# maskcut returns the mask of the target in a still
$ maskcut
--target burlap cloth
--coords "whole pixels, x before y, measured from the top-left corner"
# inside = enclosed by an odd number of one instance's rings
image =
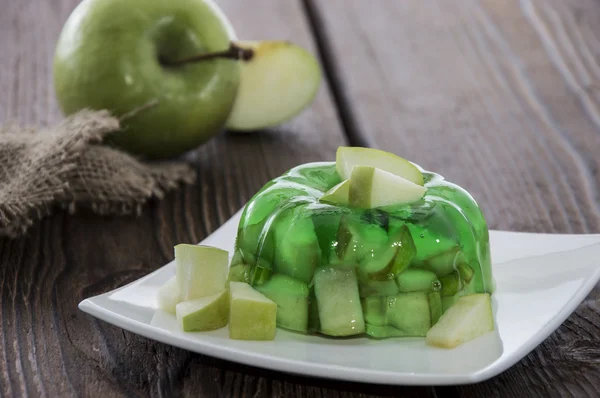
[[[129,154],[102,144],[103,137],[119,130],[119,120],[111,116],[105,111],[91,111],[85,110],[69,117],[53,127],[40,129],[19,127],[14,122],[0,127],[0,235],[14,237],[21,235],[36,221],[50,214],[56,209],[65,208],[72,212],[79,208],[86,207],[97,213],[122,215],[139,213],[143,205],[152,198],[162,198],[166,192],[182,183],[192,183],[195,179],[195,171],[185,162],[143,162]]]

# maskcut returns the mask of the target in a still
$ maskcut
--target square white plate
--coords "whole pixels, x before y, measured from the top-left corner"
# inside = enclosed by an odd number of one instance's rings
[[[600,280],[600,235],[574,235],[538,234],[490,231],[494,277],[498,286],[493,301],[497,330],[453,350],[445,350],[427,346],[422,339],[390,339],[379,341],[363,338],[337,340],[318,336],[306,336],[278,329],[275,341],[255,342],[230,340],[226,328],[210,332],[183,333],[178,330],[175,317],[156,309],[155,291],[174,273],[174,263],[170,263],[142,278],[123,287],[82,301],[79,305],[80,309],[100,319],[137,334],[174,346],[223,359],[274,370],[310,376],[371,383],[410,385],[446,385],[478,382],[499,374],[524,357],[561,325]],[[216,246],[232,252],[241,210],[201,244]]]

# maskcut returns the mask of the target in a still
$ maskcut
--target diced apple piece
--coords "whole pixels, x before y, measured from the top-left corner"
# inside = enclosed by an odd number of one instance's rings
[[[315,296],[317,301],[320,321],[320,332],[327,335],[334,336],[348,336],[364,333],[365,327],[356,275],[354,268],[345,268],[329,267],[323,268],[315,272],[314,281]]]
[[[411,203],[421,199],[426,192],[426,188],[403,178],[377,168],[370,166],[357,166],[353,168],[350,179],[349,196],[349,205],[353,207],[368,208],[372,208],[398,204]]]
[[[350,180],[344,180],[326,192],[320,199],[321,202],[335,205],[339,205],[344,206],[348,205],[348,200],[350,184]]]
[[[182,301],[186,301],[215,294],[224,290],[228,271],[228,252],[215,247],[189,244],[177,244],[175,248],[176,276],[177,282],[179,286]]]
[[[227,129],[243,131],[260,129],[280,124],[294,117],[307,107],[313,100],[318,91],[321,79],[321,70],[316,58],[310,53],[298,45],[283,41],[238,41],[235,45],[253,50],[253,55],[251,59],[241,61],[240,78],[240,86],[231,112],[226,124]]]
[[[274,272],[284,274],[308,284],[312,279],[315,267],[320,261],[321,253],[318,238],[315,232],[314,225],[311,217],[306,217],[302,215],[302,207],[296,207],[288,210],[280,214],[275,224],[274,236],[277,249],[274,254],[273,269]]]
[[[412,292],[410,293],[400,293],[394,296],[382,297],[370,297],[364,298],[362,302],[364,315],[367,326],[367,334],[377,338],[397,336],[424,337],[431,326],[431,317],[428,293],[420,292]]]
[[[222,292],[209,296],[199,298],[193,300],[180,302],[176,307],[176,316],[181,329],[185,332],[215,330],[226,326],[228,321],[229,313],[229,295],[227,291],[223,290]]]
[[[438,281],[439,282],[436,274],[428,270],[416,268],[410,268],[397,275],[396,280],[400,292],[428,291],[432,290],[434,282]]]
[[[244,340],[273,340],[276,332],[276,321],[277,307],[276,303],[254,289],[248,284],[244,282],[238,282],[230,281],[230,288],[229,336],[233,339]]]
[[[354,166],[371,166],[403,178],[417,185],[423,185],[423,177],[421,171],[412,163],[392,153],[372,148],[354,147],[345,147],[343,146],[338,148],[336,155],[336,169],[341,179],[345,180],[350,178]]]
[[[430,345],[445,348],[454,348],[464,343],[479,337],[494,330],[494,323],[490,293],[483,293],[481,294],[473,294],[461,297],[440,317],[438,321],[428,332],[426,336],[426,343]]]
[[[360,297],[377,296],[392,296],[396,295],[399,291],[397,286],[394,280],[373,280],[366,278],[360,278],[359,281],[359,289]]]
[[[165,283],[158,289],[157,299],[158,307],[171,314],[175,314],[176,310],[176,306],[181,300],[181,296],[179,286],[176,279],[176,276],[173,276]]]
[[[274,274],[268,281],[255,287],[260,292],[277,304],[277,325],[287,329],[303,332],[307,332],[309,305],[309,289],[307,284],[286,275]]]

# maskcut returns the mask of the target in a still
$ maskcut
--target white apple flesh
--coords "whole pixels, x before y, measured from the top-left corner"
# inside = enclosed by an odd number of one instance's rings
[[[240,83],[233,108],[225,125],[229,130],[243,131],[256,130],[281,124],[295,116],[307,107],[313,100],[318,90],[321,79],[321,73],[319,65],[315,57],[306,50],[295,44],[283,41],[236,41],[235,44],[241,48],[252,49],[254,55],[248,60],[240,61]]]

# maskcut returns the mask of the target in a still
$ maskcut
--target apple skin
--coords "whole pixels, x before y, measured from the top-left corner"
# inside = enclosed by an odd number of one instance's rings
[[[211,0],[83,0],[72,13],[63,27],[56,47],[53,70],[56,96],[63,113],[68,115],[83,109],[108,109],[114,116],[121,116],[150,103],[157,103],[123,120],[121,130],[110,136],[110,142],[141,157],[153,159],[173,157],[195,148],[219,133],[223,129],[234,103],[240,80],[239,63],[235,60],[219,58],[177,66],[164,66],[160,59],[175,60],[198,54],[226,50],[235,36],[233,29],[223,14]]]

